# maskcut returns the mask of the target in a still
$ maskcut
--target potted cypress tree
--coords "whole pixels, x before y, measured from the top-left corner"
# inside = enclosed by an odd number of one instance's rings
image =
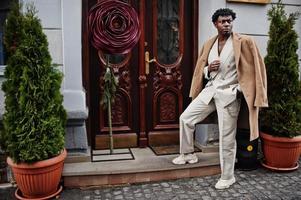
[[[22,5],[15,3],[9,15],[5,25],[4,42],[8,56],[7,64],[4,75],[5,79],[3,83],[2,88],[5,94],[5,112],[3,118],[4,132],[2,136],[5,140],[4,148],[8,155],[7,163],[12,167],[14,176],[18,186],[16,193],[17,198],[22,199],[43,199],[50,198],[56,195],[62,190],[58,187],[63,167],[63,163],[66,156],[66,151],[64,148],[64,138],[66,118],[66,113],[62,104],[63,98],[60,92],[60,88],[62,80],[62,73],[55,67],[51,63],[51,57],[48,50],[47,36],[43,33],[40,20],[36,16],[36,12],[33,5],[28,5],[25,13],[21,13]]]
[[[294,29],[294,25],[299,13],[292,13],[288,15],[285,13],[284,6],[280,0],[278,3],[271,8],[268,12],[270,23],[268,47],[267,48],[267,54],[265,58],[265,62],[267,70],[269,107],[261,112],[261,138],[263,142],[263,149],[265,160],[262,164],[266,167],[275,170],[292,170],[298,168],[298,161],[301,151],[301,92],[298,69],[299,69],[297,49],[298,49],[297,33]]]

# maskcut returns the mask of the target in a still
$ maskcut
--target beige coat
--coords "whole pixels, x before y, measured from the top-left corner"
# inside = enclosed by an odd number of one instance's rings
[[[250,141],[259,137],[258,123],[258,119],[259,107],[268,107],[267,90],[267,82],[265,65],[257,47],[253,39],[247,36],[233,33],[233,44],[235,60],[238,76],[238,81],[247,104],[249,112]],[[217,35],[207,41],[202,48],[193,74],[192,82],[189,96],[193,99],[201,92],[203,84],[203,73],[204,67],[208,65],[208,56],[211,48],[215,41],[217,37]]]

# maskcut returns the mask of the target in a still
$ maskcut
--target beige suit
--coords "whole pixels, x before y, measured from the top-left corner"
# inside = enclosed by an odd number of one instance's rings
[[[246,70],[241,70],[239,66],[242,61],[236,56],[238,55],[242,56],[242,51],[246,50],[239,50],[242,46],[239,38],[245,39],[238,35],[233,34],[227,41],[219,57],[218,54],[218,46],[217,37],[215,37],[206,42],[202,50],[195,69],[190,95],[194,99],[182,114],[180,118],[180,153],[188,153],[193,152],[193,135],[195,128],[195,124],[201,121],[205,118],[212,112],[217,110],[219,124],[220,150],[220,160],[222,173],[221,178],[225,180],[231,179],[234,175],[234,164],[236,152],[236,142],[235,138],[237,126],[237,120],[240,107],[240,99],[237,99],[237,92],[240,91],[240,83],[243,94],[247,93],[246,88],[249,83],[240,82],[242,75],[238,73]],[[219,58],[221,64],[218,71],[212,72],[208,75],[208,71],[206,65]],[[254,47],[257,52],[257,49],[254,43],[250,38],[246,38],[247,41],[251,42],[254,46],[244,44],[244,48],[252,49]],[[209,80],[205,88],[201,92],[201,88],[203,76]],[[259,99],[257,103],[263,103],[262,105],[266,106],[268,104]],[[255,108],[255,116],[257,121],[258,112],[257,108]],[[265,79],[265,70],[263,65],[262,75]],[[250,126],[251,132],[254,131],[255,126]],[[263,89],[263,94],[266,95],[266,88]],[[260,81],[265,86],[265,80]],[[251,109],[250,116],[254,117]],[[258,127],[258,122],[254,125]],[[244,66],[249,68],[251,66]],[[247,102],[249,106],[248,99]]]
[[[209,80],[207,84],[200,94],[202,101],[208,104],[214,96],[214,98],[222,99],[222,106],[225,107],[231,103],[236,99],[237,90],[240,90],[238,82],[237,72],[235,64],[235,61],[233,49],[233,41],[232,36],[228,38],[222,51],[219,56],[218,49],[218,40],[215,41],[212,47],[208,56],[208,64],[216,60],[220,60],[220,67],[218,71],[213,71],[208,75],[208,67],[204,67],[204,74],[205,78]]]
[[[237,69],[238,81],[247,104],[249,113],[250,136],[250,140],[253,140],[259,137],[258,126],[258,117],[259,107],[268,107],[267,90],[267,85],[266,72],[265,65],[257,47],[253,39],[247,36],[234,33],[232,35],[233,41],[233,45],[236,68]],[[211,48],[215,41],[217,37],[217,35],[206,42],[202,48],[196,65],[192,81],[190,92],[190,96],[193,99],[197,97],[202,90],[203,80],[203,72],[206,65],[208,65],[208,56]]]
[[[192,102],[182,114],[180,118],[180,153],[188,153],[193,151],[193,136],[195,124],[207,117],[213,111],[217,110],[219,126],[220,149],[219,147],[220,155],[220,159],[222,175],[222,179],[227,180],[233,178],[234,172],[234,164],[236,152],[236,142],[235,138],[237,126],[237,121],[240,105],[240,100],[237,99],[237,94],[239,86],[238,82],[237,71],[235,66],[235,62],[232,37],[229,37],[226,42],[219,56],[218,49],[218,40],[215,41],[210,51],[208,58],[208,64],[216,60],[220,60],[220,66],[218,71],[214,71],[208,74],[208,67],[204,67],[204,75],[209,80],[206,86]]]

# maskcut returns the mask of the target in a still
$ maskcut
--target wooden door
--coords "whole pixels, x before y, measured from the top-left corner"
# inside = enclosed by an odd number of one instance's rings
[[[154,0],[150,2],[146,0],[146,12],[145,16],[151,16],[146,18],[145,37],[145,52],[148,52],[157,61],[150,64],[150,72],[147,77],[146,114],[147,124],[146,129],[148,134],[149,144],[154,145],[161,145],[179,142],[178,141],[179,117],[183,110],[190,103],[188,98],[194,62],[194,45],[198,43],[193,36],[195,30],[193,14],[193,1],[177,0]]]
[[[178,118],[190,101],[188,97],[193,68],[197,57],[197,13],[198,9],[197,0],[186,1],[182,0],[127,0],[138,12],[142,32],[138,45],[127,55],[112,56],[111,62],[115,73],[119,80],[119,87],[112,110],[114,144],[116,148],[155,145],[162,145],[178,142]],[[88,28],[85,20],[83,20],[83,55],[84,86],[87,91],[87,102],[89,109],[89,117],[87,123],[93,149],[100,149],[107,148],[109,144],[107,116],[106,111],[100,105],[102,90],[102,79],[104,71],[105,57],[102,53],[96,52],[89,42]],[[98,1],[94,0],[83,0],[83,19],[87,18],[88,10]],[[147,63],[147,54],[151,60]]]

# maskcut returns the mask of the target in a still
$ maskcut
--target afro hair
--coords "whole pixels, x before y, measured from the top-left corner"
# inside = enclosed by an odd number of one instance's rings
[[[221,8],[217,10],[216,10],[214,14],[212,16],[212,21],[214,24],[217,20],[219,16],[232,16],[233,21],[236,17],[236,13],[232,10],[228,8]]]

